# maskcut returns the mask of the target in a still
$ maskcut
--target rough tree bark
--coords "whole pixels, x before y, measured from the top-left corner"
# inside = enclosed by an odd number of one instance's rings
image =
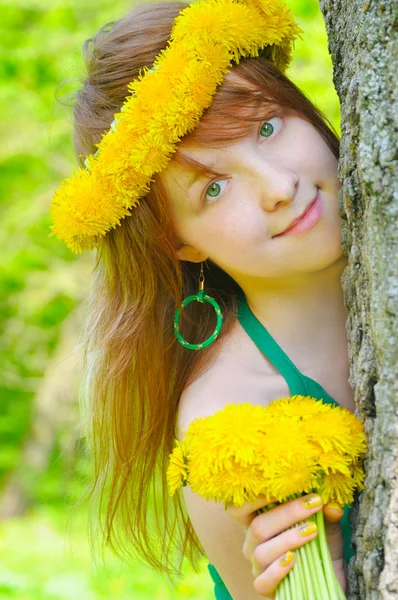
[[[343,185],[340,194],[340,213],[343,220],[342,243],[349,261],[342,280],[346,304],[351,312],[347,324],[350,358],[350,382],[355,394],[357,413],[364,421],[369,442],[365,488],[352,512],[353,540],[358,552],[349,567],[350,600],[398,599],[398,260],[398,113],[397,90],[398,54],[398,3],[394,0],[320,0],[328,34],[329,48],[334,64],[334,83],[341,102],[342,120],[342,139],[339,175]]]

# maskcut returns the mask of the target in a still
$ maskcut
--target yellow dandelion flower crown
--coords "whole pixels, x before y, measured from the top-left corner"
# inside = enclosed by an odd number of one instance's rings
[[[194,129],[203,113],[210,105],[218,86],[234,61],[238,64],[241,57],[257,57],[264,48],[267,56],[282,72],[289,66],[294,40],[303,32],[294,21],[290,10],[279,0],[198,0],[182,10],[175,20],[167,47],[158,54],[151,69],[145,67],[127,87],[130,92],[110,128],[97,145],[98,151],[85,159],[86,170],[82,168],[63,181],[54,195],[50,209],[54,224],[50,236],[55,235],[75,253],[96,247],[108,231],[120,224],[121,219],[131,214],[131,209],[148,193],[153,176],[166,167],[182,137]]]

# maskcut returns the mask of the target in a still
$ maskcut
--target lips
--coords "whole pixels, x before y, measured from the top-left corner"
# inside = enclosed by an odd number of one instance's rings
[[[307,213],[315,203],[318,197],[318,195],[319,191],[317,189],[317,193],[315,197],[307,206],[301,215],[297,217],[283,230],[277,234],[272,237],[276,237],[285,233],[289,230],[293,228],[296,224],[304,218]]]

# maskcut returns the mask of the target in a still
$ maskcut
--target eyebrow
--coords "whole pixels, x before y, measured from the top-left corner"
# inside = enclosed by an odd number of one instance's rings
[[[184,154],[180,154],[182,158],[181,164],[186,167],[189,171],[193,171],[192,176],[188,180],[187,185],[187,189],[190,189],[196,181],[200,179],[216,177],[221,177],[224,175],[216,171],[212,168],[216,162],[213,162],[208,165],[205,164]]]

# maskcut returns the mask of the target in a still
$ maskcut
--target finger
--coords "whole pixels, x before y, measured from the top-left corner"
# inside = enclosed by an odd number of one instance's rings
[[[342,528],[340,522],[329,522],[325,520],[325,532],[330,553],[332,560],[335,561],[340,560],[343,556],[343,550],[344,546]]]
[[[228,505],[226,510],[231,517],[239,523],[247,530],[251,522],[255,517],[258,510],[267,506],[277,501],[276,498],[263,495],[260,495],[258,499],[255,503],[250,503],[246,502],[242,507],[236,507],[232,505]]]
[[[279,583],[289,572],[294,567],[295,561],[295,555],[289,551],[278,558],[259,576],[254,580],[254,590],[260,595],[266,596],[268,598],[275,598],[274,593]]]
[[[282,504],[275,507],[266,512],[254,517],[250,523],[246,535],[245,545],[248,552],[253,551],[258,544],[266,541],[279,534],[298,522],[305,520],[310,516],[318,511],[322,508],[323,504],[320,496],[316,494],[310,494]]]
[[[315,521],[307,521],[298,526],[288,530],[262,544],[259,544],[254,550],[251,556],[251,560],[253,568],[252,571],[254,576],[258,576],[272,564],[276,559],[290,550],[293,550],[303,545],[307,542],[315,538],[318,534],[318,529]],[[245,556],[250,560],[250,556]]]
[[[344,514],[344,510],[342,506],[336,503],[329,503],[326,505],[324,505],[323,510],[324,515],[327,520],[331,522],[336,522],[340,520],[343,516]]]

